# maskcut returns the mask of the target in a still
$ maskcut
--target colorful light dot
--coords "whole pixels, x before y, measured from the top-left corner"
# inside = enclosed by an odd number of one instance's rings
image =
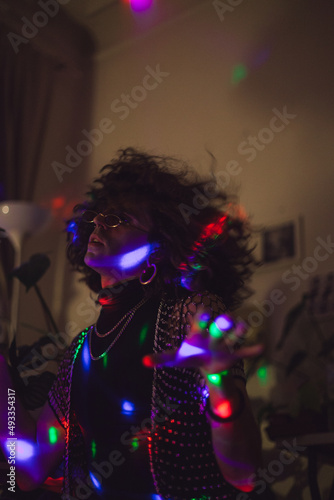
[[[215,413],[221,417],[223,418],[227,418],[231,416],[232,412],[231,404],[230,401],[226,400],[219,404],[215,410]]]
[[[144,324],[140,332],[139,339],[139,344],[141,347],[144,343],[147,337],[148,331],[149,326],[147,322],[146,324]]]
[[[215,338],[221,338],[223,335],[222,331],[219,329],[215,322],[212,322],[209,328],[210,335]]]
[[[219,374],[210,374],[209,376],[208,374],[208,379],[212,384],[216,385],[220,385],[221,383],[221,375]]]
[[[91,444],[91,448],[92,458],[95,458],[96,454],[96,442],[94,439]]]
[[[139,448],[139,439],[136,437],[134,437],[132,441],[132,447],[135,451],[136,450]]]
[[[54,427],[50,427],[49,430],[49,440],[50,444],[55,444],[58,440],[58,432],[56,428]]]
[[[148,244],[147,245],[143,245],[143,246],[132,251],[125,253],[119,260],[119,264],[122,269],[130,269],[134,267],[145,260],[148,256],[151,250],[151,246],[152,245]]]
[[[34,446],[30,443],[28,441],[22,440],[18,440],[17,439],[15,448],[16,452],[16,459],[20,461],[24,461],[31,458],[34,454]]]
[[[105,370],[107,367],[108,361],[108,357],[106,352],[105,355],[102,357],[103,367]]]
[[[96,489],[101,489],[101,485],[100,483],[92,472],[89,472],[90,477],[92,482]]]
[[[83,365],[84,368],[87,372],[89,370],[91,361],[88,344],[87,342],[84,346],[82,355]]]
[[[235,85],[236,85],[241,81],[247,77],[248,73],[247,67],[246,66],[242,64],[235,65],[232,71],[231,83]]]
[[[129,401],[125,400],[122,403],[122,413],[125,414],[130,414],[134,412],[135,411],[135,407],[133,403]]]
[[[152,7],[153,3],[153,0],[130,0],[130,5],[131,9],[135,12],[142,12],[147,10]]]
[[[181,345],[181,346],[178,352],[177,357],[179,359],[186,358],[192,356],[200,355],[202,354],[206,354],[206,351],[203,349],[189,344],[185,342]]]
[[[215,319],[215,323],[219,330],[223,331],[227,331],[233,328],[234,324],[234,323],[229,317],[225,315],[221,315]]]
[[[261,366],[257,371],[257,376],[261,385],[266,385],[268,381],[268,370],[266,366]]]

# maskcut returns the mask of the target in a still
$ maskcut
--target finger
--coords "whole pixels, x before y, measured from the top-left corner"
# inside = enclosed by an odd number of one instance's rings
[[[200,306],[190,322],[190,329],[189,333],[187,336],[188,339],[194,335],[199,334],[203,335],[207,334],[207,329],[209,324],[210,318],[210,314],[209,312],[205,310],[203,306]]]
[[[176,356],[176,352],[174,351],[170,351],[172,352],[166,352],[153,354],[149,354],[143,357],[142,360],[143,365],[149,368],[153,368],[162,365],[162,366],[171,365],[175,362]]]
[[[189,343],[185,341],[177,351],[166,351],[162,353],[152,354],[145,356],[142,361],[145,366],[151,368],[159,366],[198,367],[207,362],[210,358],[210,352],[206,349]]]

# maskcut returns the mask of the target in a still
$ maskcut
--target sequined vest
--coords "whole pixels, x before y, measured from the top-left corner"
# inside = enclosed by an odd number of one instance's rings
[[[210,500],[235,499],[238,491],[226,482],[219,469],[213,451],[210,426],[205,413],[208,391],[203,378],[198,370],[186,368],[159,368],[154,370],[151,413],[152,429],[148,440],[151,468],[156,490],[162,499],[175,500]],[[63,499],[70,500],[75,498],[75,486],[78,480],[85,481],[88,474],[84,461],[84,448],[82,434],[71,409],[71,386],[74,363],[89,330],[88,328],[76,337],[68,349],[59,369],[57,379],[49,394],[49,403],[66,432],[66,443],[64,459],[64,470]],[[202,294],[195,294],[182,300],[164,299],[160,304],[155,327],[154,351],[158,352],[179,346],[187,334],[192,317],[201,305],[212,311],[213,318],[226,309],[218,297],[207,292]],[[241,361],[233,367],[234,376],[245,378]]]

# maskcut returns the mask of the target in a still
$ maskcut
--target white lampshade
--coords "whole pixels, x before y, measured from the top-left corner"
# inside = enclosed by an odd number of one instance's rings
[[[0,203],[0,228],[4,229],[5,233],[1,232],[0,236],[8,237],[12,244],[15,252],[15,258],[14,267],[21,266],[21,258],[22,242],[24,237],[40,231],[47,226],[51,218],[51,213],[46,209],[44,209],[31,202],[13,200]],[[17,328],[17,321],[19,298],[19,281],[14,279],[13,285],[11,315],[11,329],[9,333],[9,343],[12,340]]]
[[[20,246],[23,237],[39,231],[46,227],[50,220],[51,216],[50,212],[31,202],[13,200],[0,203],[0,228],[4,228],[16,250],[18,250]]]

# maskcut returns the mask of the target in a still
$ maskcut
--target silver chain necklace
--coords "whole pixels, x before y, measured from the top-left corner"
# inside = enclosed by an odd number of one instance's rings
[[[97,330],[94,324],[90,329],[89,334],[89,350],[91,359],[95,361],[101,359],[105,355],[106,355],[116,342],[122,334],[133,318],[136,311],[146,303],[148,299],[143,298],[140,302],[124,315],[114,327],[110,330],[104,334],[100,334]],[[92,353],[92,345],[91,347],[92,337],[93,333],[96,333],[97,336],[101,338],[105,337],[116,330],[116,328],[125,320],[126,320],[118,333],[114,339],[109,345],[107,349],[99,356],[94,356]]]

